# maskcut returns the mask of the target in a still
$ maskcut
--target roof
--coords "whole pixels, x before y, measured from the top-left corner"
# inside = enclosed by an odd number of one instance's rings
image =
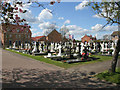
[[[93,35],[88,36],[90,35],[85,35],[85,36],[81,38],[81,39],[85,37],[86,36],[90,38],[91,39],[96,39],[96,37],[91,36]]]
[[[54,30],[47,35],[48,36],[52,34],[57,33],[61,35],[58,31],[54,29]]]
[[[120,37],[120,31],[114,31],[111,35],[111,36],[115,36],[119,35]]]
[[[34,41],[38,41],[37,40],[43,37],[46,37],[44,36],[35,36],[37,37],[32,37],[33,42]]]

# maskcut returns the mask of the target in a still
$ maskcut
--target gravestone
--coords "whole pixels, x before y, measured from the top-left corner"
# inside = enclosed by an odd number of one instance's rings
[[[84,45],[85,44],[81,43],[81,55],[82,55],[84,47]]]
[[[78,45],[78,51],[77,60],[80,60],[80,55],[81,57],[80,51],[80,47],[81,47],[80,43],[76,44]]]
[[[41,43],[39,43],[39,50],[41,54],[42,52],[42,50]]]
[[[104,52],[104,43],[101,43],[101,52]]]
[[[76,49],[76,53],[80,52],[79,51],[79,43],[77,43]]]
[[[13,49],[16,49],[16,43],[14,41],[13,45]]]
[[[54,52],[54,43],[51,43],[51,48],[50,52]]]
[[[62,55],[61,50],[62,52],[62,46],[60,45],[58,46],[59,52],[57,56],[61,56]]]
[[[34,50],[33,48],[32,53],[39,53],[40,52],[39,49],[39,43],[37,42],[35,42],[34,46]]]
[[[41,46],[42,52],[44,52],[44,45],[42,43]]]
[[[55,43],[55,50],[57,50],[57,43]]]
[[[112,55],[114,55],[115,50],[114,46],[115,47],[114,43],[112,41],[112,45],[111,49],[113,50]]]

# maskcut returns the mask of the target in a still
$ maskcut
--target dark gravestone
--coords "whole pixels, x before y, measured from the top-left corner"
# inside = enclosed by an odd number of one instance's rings
[[[43,53],[43,49],[44,45],[42,43],[41,45],[42,51]]]
[[[87,54],[88,50],[86,46],[84,50],[83,50],[85,54],[84,57],[84,59],[87,59],[88,58]]]
[[[37,53],[41,52],[39,50],[39,42],[36,42]]]
[[[80,42],[78,46],[79,48],[77,58],[79,61],[81,56],[80,51],[80,46],[81,48]]]

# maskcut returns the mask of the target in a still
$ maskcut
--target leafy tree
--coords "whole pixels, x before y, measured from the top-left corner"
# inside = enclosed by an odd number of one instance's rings
[[[107,22],[103,27],[102,29],[107,25],[109,24],[112,25],[116,23],[117,25],[118,23],[118,32],[119,30],[118,35],[118,39],[114,54],[112,61],[111,66],[109,70],[109,72],[113,72],[114,73],[116,69],[117,61],[118,63],[118,58],[120,50],[120,35],[119,37],[120,33],[120,1],[116,0],[111,0],[111,2],[104,2],[106,0],[102,0],[103,2],[90,2],[87,4],[85,5],[88,6],[92,7],[93,11],[94,9],[95,14],[99,16],[100,17],[101,17],[105,18]]]

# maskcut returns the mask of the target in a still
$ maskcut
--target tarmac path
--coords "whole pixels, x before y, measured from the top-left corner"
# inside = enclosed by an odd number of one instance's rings
[[[54,65],[49,64],[35,60],[21,55],[14,53],[4,50],[2,50],[2,69],[12,69],[17,68],[32,69],[47,70],[60,70],[63,68],[60,68]]]
[[[2,50],[2,84],[3,88],[41,88],[112,88],[116,90],[120,90],[120,86],[116,85],[117,84],[107,82],[103,80],[102,81],[98,79],[93,77],[94,74],[101,72],[108,69],[110,66],[111,60],[102,62],[95,63],[82,65],[68,69],[64,69],[53,65],[38,61],[21,55],[4,50]],[[117,66],[120,66],[120,59],[119,62]]]

